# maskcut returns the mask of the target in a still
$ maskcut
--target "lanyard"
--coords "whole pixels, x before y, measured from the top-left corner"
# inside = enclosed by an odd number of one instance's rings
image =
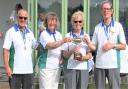
[[[104,30],[107,40],[109,40],[110,34],[111,26],[114,26],[114,20],[112,19],[110,24],[106,26],[104,23],[104,21],[102,21],[102,25],[104,28]]]
[[[19,29],[18,24],[14,24],[14,27],[16,32],[19,31],[20,31],[20,33],[22,37],[24,44],[24,50],[28,49],[27,48],[25,44],[26,44],[26,34],[29,33],[29,29],[26,27],[25,26],[24,32],[21,32]]]
[[[105,24],[104,29],[104,30],[107,40],[109,40],[109,35],[111,27],[110,25],[106,26]]]
[[[29,31],[27,27],[25,27],[24,32],[21,32],[19,29],[18,24],[14,24],[14,27],[16,32],[19,31],[20,31],[22,37],[25,45],[26,41],[26,36],[25,36],[28,32],[29,34]]]
[[[53,35],[54,41],[56,41],[55,32]]]
[[[25,34],[26,36],[26,31],[24,29],[24,32],[19,31],[21,32],[22,39],[23,37],[24,45],[26,42],[26,38]]]

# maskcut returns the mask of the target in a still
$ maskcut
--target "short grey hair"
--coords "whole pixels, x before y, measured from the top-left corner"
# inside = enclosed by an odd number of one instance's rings
[[[107,3],[110,5],[111,9],[113,9],[112,3],[108,0],[106,0],[100,3],[100,7],[102,10],[103,5]]]
[[[22,12],[25,12],[27,15],[28,17],[28,13],[26,9],[20,9],[17,14],[18,17]]]
[[[81,11],[77,11],[75,12],[74,12],[71,18],[71,22],[72,26],[74,23],[74,19],[75,19],[79,16],[83,17],[82,18],[82,23],[84,23],[84,13]]]
[[[50,19],[55,18],[57,22],[57,24],[56,28],[59,28],[60,24],[57,14],[54,12],[48,12],[45,17],[44,22],[44,26],[47,27],[47,21]]]

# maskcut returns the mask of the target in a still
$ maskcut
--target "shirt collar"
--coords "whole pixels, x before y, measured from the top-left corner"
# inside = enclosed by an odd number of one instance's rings
[[[14,24],[14,27],[16,32],[19,31],[19,27],[18,24]],[[28,33],[30,32],[28,27],[26,25],[25,27],[25,32]]]
[[[82,29],[79,36],[77,36],[72,30],[70,33],[71,36],[75,37],[79,37],[83,35],[84,35],[84,33]]]
[[[48,30],[50,29],[46,28],[46,30],[49,35],[56,34],[56,31],[52,32]]]
[[[110,26],[112,26],[113,27],[115,23],[113,19],[112,20],[110,24]],[[102,20],[101,24],[102,22],[102,26],[105,26],[104,22]]]

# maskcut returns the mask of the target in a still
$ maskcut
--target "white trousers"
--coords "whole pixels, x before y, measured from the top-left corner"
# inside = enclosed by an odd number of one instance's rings
[[[39,85],[40,89],[58,89],[59,80],[60,76],[60,69],[40,69],[39,78]]]

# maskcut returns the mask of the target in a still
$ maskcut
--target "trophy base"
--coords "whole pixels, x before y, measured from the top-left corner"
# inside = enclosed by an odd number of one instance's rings
[[[80,53],[74,53],[74,59],[77,60],[81,60],[82,56],[82,54]]]

